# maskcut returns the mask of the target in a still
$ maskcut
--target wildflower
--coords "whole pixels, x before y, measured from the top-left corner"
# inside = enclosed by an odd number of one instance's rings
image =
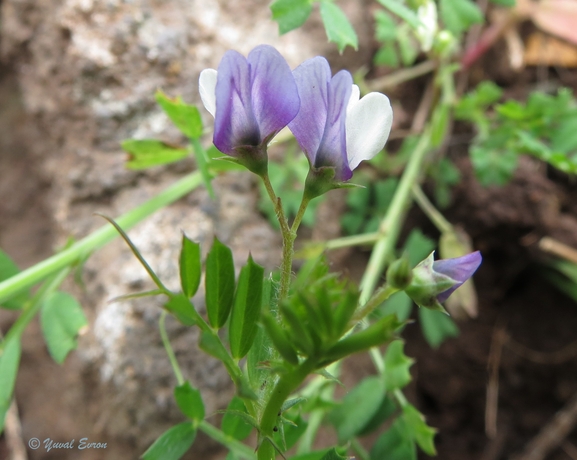
[[[215,118],[213,143],[220,151],[235,158],[249,169],[260,175],[266,173],[267,160],[266,149],[271,139],[297,115],[300,104],[298,92],[294,78],[288,64],[276,49],[267,45],[260,45],[252,50],[246,58],[235,51],[228,51],[220,62],[218,70],[206,69],[201,73],[199,81],[200,93],[204,106]]]
[[[335,183],[349,180],[352,176],[352,172],[362,161],[374,157],[383,147],[389,135],[392,123],[392,109],[388,98],[384,94],[372,92],[359,100],[360,92],[358,86],[354,85],[351,74],[343,70],[331,77],[331,72],[328,62],[323,57],[316,57],[306,61],[293,71],[301,102],[300,109],[297,115],[288,125],[309,161],[314,180],[323,180],[332,182],[333,186],[326,185],[324,192],[334,187]],[[327,172],[327,167],[333,170]]]
[[[481,253],[477,251],[461,257],[434,261],[433,253],[430,254],[428,258],[419,263],[413,270],[413,276],[410,285],[404,290],[419,306],[428,308],[439,311],[446,312],[441,303],[447,300],[454,291],[472,276],[479,266],[482,260]]]

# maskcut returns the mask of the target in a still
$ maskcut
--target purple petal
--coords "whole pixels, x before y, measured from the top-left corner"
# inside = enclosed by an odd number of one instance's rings
[[[268,45],[261,45],[251,51],[247,59],[250,67],[251,89],[252,106],[254,115],[260,129],[261,140],[275,135],[291,121],[297,115],[300,105],[300,101],[297,86],[290,68],[285,60],[276,49]]]
[[[443,302],[460,286],[473,275],[481,263],[482,257],[479,251],[457,258],[437,260],[433,264],[433,270],[438,273],[445,275],[459,282],[449,289],[437,295],[438,302]]]
[[[323,138],[327,118],[328,102],[328,87],[331,77],[331,72],[328,62],[323,57],[316,57],[306,61],[293,71],[300,98],[300,109],[297,115],[288,125],[311,164],[315,165],[316,154]]]
[[[224,56],[218,68],[216,88],[216,103],[214,143],[217,148],[224,153],[235,156],[234,148],[243,145],[258,145],[261,141],[261,136],[257,122],[252,110],[251,95],[250,69],[247,60],[237,52],[229,50]]]
[[[335,166],[337,171],[336,180],[349,180],[352,176],[352,172],[348,165],[346,146],[346,130],[345,126],[346,116],[346,110],[351,96],[353,80],[350,73],[344,70],[337,73],[331,80],[329,85],[327,118],[322,140],[317,153],[314,165],[315,167],[328,166]]]

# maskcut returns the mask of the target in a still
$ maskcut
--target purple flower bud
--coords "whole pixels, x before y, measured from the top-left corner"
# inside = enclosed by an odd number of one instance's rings
[[[473,275],[481,263],[482,259],[480,252],[477,251],[461,257],[434,261],[433,253],[430,254],[428,258],[419,263],[413,270],[413,277],[410,285],[404,291],[420,306],[447,313],[440,303],[446,301],[453,292]]]
[[[215,118],[215,124],[213,142],[221,152],[239,159],[245,164],[251,161],[266,162],[266,144],[297,115],[300,105],[300,101],[295,81],[288,64],[276,49],[267,45],[260,45],[252,50],[246,58],[235,51],[228,51],[220,62],[218,70],[206,69],[201,73],[199,81],[201,99],[206,108]]]
[[[300,97],[301,103],[299,113],[288,125],[308,159],[312,168],[317,170],[324,167],[334,168],[334,181],[348,181],[352,176],[352,171],[364,160],[370,159],[382,149],[389,135],[392,123],[392,111],[389,100],[383,93],[371,93],[359,100],[360,92],[358,87],[354,85],[351,74],[343,70],[331,77],[331,71],[328,62],[323,57],[316,57],[306,61],[293,71]]]

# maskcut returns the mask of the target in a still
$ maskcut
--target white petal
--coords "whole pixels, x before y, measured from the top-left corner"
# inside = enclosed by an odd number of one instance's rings
[[[350,169],[353,170],[358,166],[361,161],[373,158],[384,146],[391,130],[393,115],[391,106],[388,97],[381,93],[372,92],[368,94],[355,104],[348,107],[346,121],[346,140],[348,160]]]
[[[213,69],[206,69],[201,72],[199,80],[199,90],[202,101],[205,107],[213,117],[215,116],[216,106],[216,91],[217,71]]]
[[[351,95],[347,106],[347,111],[355,104],[359,101],[360,95],[360,91],[359,87],[355,84],[353,84],[352,87]]]

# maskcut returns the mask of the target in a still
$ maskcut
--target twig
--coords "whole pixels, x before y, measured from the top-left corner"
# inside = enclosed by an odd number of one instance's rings
[[[497,326],[493,334],[488,362],[489,380],[487,384],[486,397],[485,422],[485,432],[490,439],[495,439],[497,435],[498,398],[499,388],[499,369],[503,346],[507,338],[506,332],[504,326]]]
[[[508,336],[505,345],[515,353],[522,357],[538,364],[555,365],[563,363],[576,357],[577,355],[577,340],[556,351],[552,352],[546,352],[536,351],[529,348],[516,341],[509,336]]]
[[[526,445],[523,453],[511,457],[511,460],[543,460],[549,452],[560,445],[577,423],[577,392],[562,409],[556,413],[550,422]]]
[[[577,460],[577,447],[571,443],[567,441],[565,441],[562,445],[561,447],[564,452],[573,460]]]
[[[22,429],[18,412],[17,404],[14,398],[6,415],[5,433],[6,441],[10,455],[9,460],[28,460],[26,448],[22,439]]]
[[[374,91],[383,91],[394,87],[406,81],[413,79],[431,72],[436,68],[437,64],[436,61],[428,60],[409,68],[400,70],[393,73],[373,80],[367,83],[369,90]]]
[[[577,250],[558,241],[550,237],[543,237],[539,242],[539,248],[544,251],[555,255],[577,264]]]

